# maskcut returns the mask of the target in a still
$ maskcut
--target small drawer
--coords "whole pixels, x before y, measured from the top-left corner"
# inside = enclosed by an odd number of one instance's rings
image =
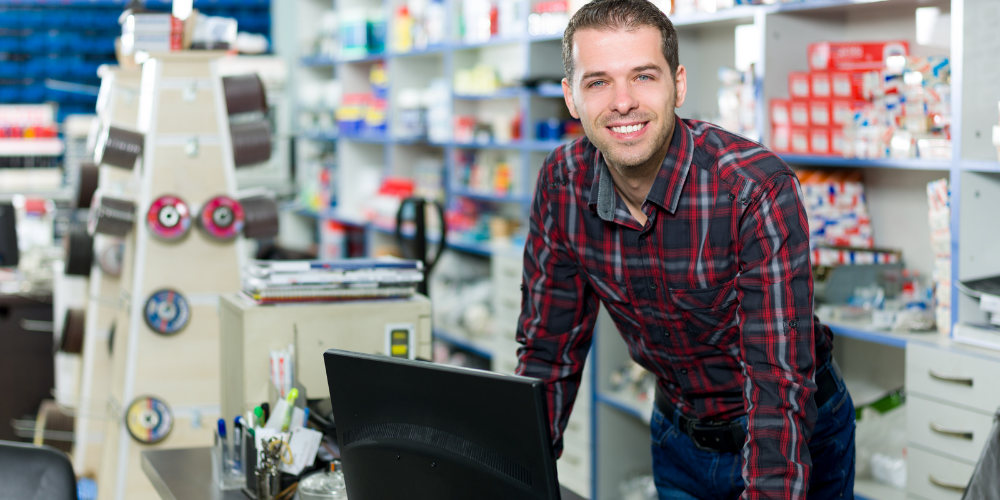
[[[974,466],[969,464],[935,454],[920,448],[912,446],[907,448],[907,493],[928,500],[960,500],[967,484],[972,475]]]
[[[1000,368],[1000,359],[994,360],[987,358],[910,342],[906,349],[906,387],[908,393],[922,395],[990,413],[1000,405],[1000,384],[996,384],[996,374]]]
[[[992,415],[984,414],[940,403],[916,396],[909,396],[907,403],[907,435],[910,441],[952,457],[972,462],[977,460],[989,437],[992,427]]]

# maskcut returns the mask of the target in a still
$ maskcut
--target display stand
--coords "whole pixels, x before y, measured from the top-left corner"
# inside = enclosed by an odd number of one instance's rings
[[[115,335],[112,340],[110,400],[115,417],[106,426],[98,496],[103,499],[155,498],[155,491],[140,469],[140,451],[152,449],[211,445],[219,407],[219,338],[218,299],[221,294],[240,290],[240,270],[245,259],[241,237],[221,241],[194,222],[200,209],[218,196],[235,197],[234,155],[222,83],[214,65],[223,52],[187,51],[154,55],[142,65],[137,130],[144,135],[139,185],[135,193],[136,221],[125,242],[121,305],[117,314]],[[155,235],[146,213],[168,194],[187,204],[190,227],[168,238]],[[157,306],[147,302],[156,295]]]
[[[94,236],[95,258],[90,273],[79,395],[74,426],[73,465],[78,474],[94,477],[98,474],[105,429],[110,418],[108,401],[110,390],[111,347],[109,343],[120,305],[122,276],[122,247],[120,238],[99,234]],[[110,125],[132,129],[137,125],[140,73],[138,68],[103,66],[99,72],[103,80],[97,106],[97,130],[104,130]],[[136,171],[108,165],[100,165],[97,186],[98,191],[121,196],[134,191],[138,183]]]

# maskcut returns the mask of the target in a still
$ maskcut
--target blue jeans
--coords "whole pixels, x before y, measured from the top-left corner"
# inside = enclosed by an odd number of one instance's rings
[[[654,407],[651,423],[651,430],[654,479],[660,500],[737,499],[745,488],[741,473],[743,464],[742,454],[711,451],[697,447],[689,436],[681,432],[677,424],[677,415],[665,415]],[[839,391],[818,408],[817,422],[809,442],[809,448],[813,464],[808,495],[809,500],[853,498],[855,463],[855,408],[841,377],[835,376]],[[740,417],[745,429],[747,416]],[[830,364],[826,364],[819,369],[830,369]]]

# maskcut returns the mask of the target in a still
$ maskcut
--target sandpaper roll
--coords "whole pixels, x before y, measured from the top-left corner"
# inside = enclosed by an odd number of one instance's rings
[[[88,215],[88,229],[91,235],[99,233],[115,236],[124,236],[130,232],[134,223],[135,215],[135,206],[133,202],[128,200],[99,195]]]
[[[70,223],[70,226],[64,238],[64,242],[65,264],[64,271],[66,275],[83,276],[89,276],[94,257],[93,247],[94,243],[86,223],[74,221]]]
[[[79,168],[75,204],[76,208],[84,209],[89,208],[94,194],[97,188],[99,176],[99,168],[96,164],[89,162],[83,162]]]
[[[270,159],[272,146],[271,141],[271,131],[269,123],[266,119],[260,119],[246,122],[231,124],[230,128],[235,166],[239,167],[261,163]]]
[[[255,195],[239,199],[245,213],[245,223],[243,233],[245,237],[256,239],[270,238],[278,235],[279,225],[279,216],[277,204],[273,198],[265,195]]]
[[[266,94],[263,83],[258,74],[254,73],[245,75],[227,76],[222,79],[227,109],[229,115],[251,112],[267,112]]]
[[[144,138],[143,134],[113,126],[109,126],[104,138],[98,146],[98,163],[110,165],[121,168],[130,170],[134,167],[136,160],[142,155]]]
[[[60,350],[67,353],[74,354],[80,354],[82,351],[84,337],[86,313],[83,309],[69,308],[65,313],[60,344]]]

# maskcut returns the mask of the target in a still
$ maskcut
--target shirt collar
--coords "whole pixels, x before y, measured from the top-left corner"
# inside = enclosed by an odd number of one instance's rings
[[[684,121],[675,117],[675,126],[668,151],[646,200],[659,206],[671,213],[675,212],[692,162],[694,148],[693,134]],[[595,178],[592,186],[589,203],[595,207],[599,217],[606,221],[612,221],[617,200],[612,177],[602,154],[598,151],[595,157]]]

